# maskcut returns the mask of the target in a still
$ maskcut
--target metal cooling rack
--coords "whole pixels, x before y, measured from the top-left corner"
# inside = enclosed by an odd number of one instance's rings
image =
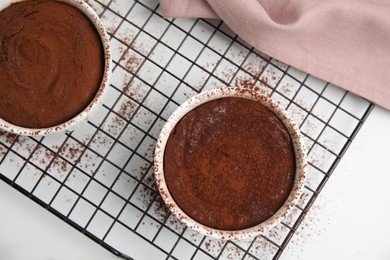
[[[284,64],[253,49],[228,29],[226,25],[217,20],[191,19],[163,20],[157,0],[88,0],[90,4],[100,16],[111,36],[114,66],[112,78],[106,99],[97,113],[71,133],[37,138],[17,136],[0,132],[0,178],[25,195],[116,255],[124,258],[145,259],[278,259],[372,109],[374,104]],[[270,95],[289,111],[303,132],[308,150],[309,163],[308,181],[298,206],[293,211],[282,223],[267,233],[248,241],[230,241],[216,240],[203,236],[184,226],[169,213],[158,194],[154,183],[152,163],[154,146],[160,130],[171,113],[185,100],[202,91],[228,85],[235,85],[257,89]]]

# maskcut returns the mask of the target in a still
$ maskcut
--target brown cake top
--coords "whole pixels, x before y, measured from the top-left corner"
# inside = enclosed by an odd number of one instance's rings
[[[38,0],[36,1],[27,1],[13,4],[0,12],[0,118],[19,126],[34,128],[41,128],[53,126],[66,122],[78,114],[92,101],[100,86],[104,70],[104,52],[102,42],[98,33],[91,21],[80,11],[71,5],[55,1]]]
[[[295,177],[296,168],[294,151],[291,137],[286,127],[276,114],[258,102],[243,98],[225,97],[201,105],[184,116],[171,133],[167,142],[164,159],[164,175],[168,189],[178,206],[187,214],[195,220],[204,225],[221,230],[238,230],[254,226],[266,220],[279,210],[287,199],[292,189]]]

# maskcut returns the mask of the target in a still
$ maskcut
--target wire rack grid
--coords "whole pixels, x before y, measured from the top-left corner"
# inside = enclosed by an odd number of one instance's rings
[[[189,19],[166,20],[162,17],[157,0],[88,0],[90,4],[101,18],[110,34],[114,65],[112,79],[104,101],[97,113],[81,124],[72,132],[60,135],[41,137],[26,137],[0,132],[0,178],[7,183],[49,211],[116,255],[128,259],[278,259],[372,109],[374,104],[265,55],[250,47],[219,20]],[[166,208],[156,189],[153,176],[153,156],[154,146],[160,130],[171,113],[184,101],[197,93],[218,87],[232,85],[256,89],[269,95],[287,109],[300,127],[306,143],[309,161],[308,180],[298,205],[284,221],[270,231],[253,239],[240,241],[228,241],[212,239],[183,226]]]

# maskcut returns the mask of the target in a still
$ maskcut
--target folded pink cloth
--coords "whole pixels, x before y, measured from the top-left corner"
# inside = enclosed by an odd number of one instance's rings
[[[322,79],[332,83],[368,99],[390,110],[390,1],[386,0],[231,0],[227,1],[217,0],[159,0],[165,18],[195,17],[210,18],[221,18],[230,28],[251,45],[268,55]]]

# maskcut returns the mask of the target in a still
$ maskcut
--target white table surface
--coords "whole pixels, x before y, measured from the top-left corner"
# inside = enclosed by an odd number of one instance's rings
[[[299,231],[290,242],[281,259],[390,259],[390,206],[390,172],[389,168],[390,154],[390,112],[376,107],[371,114],[344,157],[338,166],[301,226]],[[0,180],[0,259],[118,259],[100,246],[30,200]]]

